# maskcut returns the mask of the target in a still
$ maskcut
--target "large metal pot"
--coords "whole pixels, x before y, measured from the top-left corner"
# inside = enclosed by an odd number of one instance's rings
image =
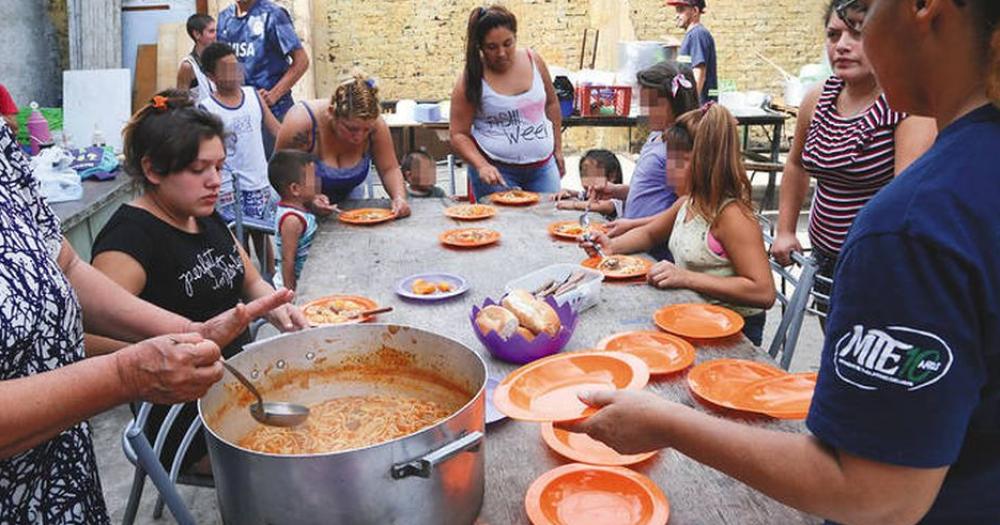
[[[481,509],[484,487],[484,391],[487,375],[485,362],[473,351],[459,342],[417,328],[377,324],[326,327],[283,335],[246,346],[245,351],[228,361],[261,385],[266,398],[309,404],[358,393],[381,392],[392,385],[346,381],[336,374],[325,373],[347,367],[388,348],[407,356],[418,369],[432,371],[468,392],[468,402],[448,418],[413,435],[369,447],[333,453],[302,455],[273,455],[241,448],[237,443],[256,425],[246,409],[250,398],[231,376],[211,388],[198,404],[204,423],[222,518],[227,524],[471,524]]]

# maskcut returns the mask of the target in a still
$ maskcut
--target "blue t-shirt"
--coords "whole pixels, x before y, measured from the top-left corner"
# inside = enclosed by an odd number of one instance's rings
[[[715,94],[710,96],[710,92],[718,89],[716,49],[714,39],[708,29],[698,23],[687,31],[679,51],[679,55],[691,57],[691,68],[705,65],[705,79],[702,91],[700,95],[700,100],[703,104],[709,100],[719,100]]]
[[[244,67],[246,84],[256,88],[271,90],[290,68],[289,55],[302,46],[287,11],[269,0],[257,0],[243,17],[237,17],[235,3],[228,6],[220,13],[217,23],[217,35],[218,41],[230,44],[234,49],[238,59]],[[279,121],[294,103],[289,92],[270,108]]]
[[[631,219],[648,217],[659,214],[672,206],[678,197],[674,188],[667,183],[666,175],[667,153],[661,132],[652,132],[642,148],[629,184],[629,192],[625,203],[623,217]],[[673,260],[665,242],[660,246],[655,247],[648,253],[658,260]]]
[[[1000,171],[997,167],[997,152],[1000,147],[1000,110],[988,105],[969,114],[942,131],[932,148],[867,204],[853,224],[836,269],[827,334],[818,381],[807,424],[816,437],[828,445],[874,461],[917,468],[951,467],[936,500],[921,524],[947,524],[1000,523],[1000,389]]]

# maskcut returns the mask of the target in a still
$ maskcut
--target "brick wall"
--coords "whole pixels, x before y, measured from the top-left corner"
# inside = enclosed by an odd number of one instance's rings
[[[317,94],[328,94],[339,76],[357,66],[380,78],[384,98],[447,98],[462,65],[465,25],[469,11],[481,2],[464,0],[440,0],[429,2],[406,0],[313,0]],[[823,33],[820,21],[823,0],[711,0],[703,23],[715,34],[719,56],[720,78],[735,80],[739,89],[761,89],[780,94],[782,85],[776,72],[753,55],[754,50],[760,51],[789,71],[796,73],[801,65],[819,60]],[[663,0],[633,0],[616,2],[622,9],[617,13],[591,13],[590,0],[511,0],[504,3],[519,16],[519,41],[536,49],[550,64],[576,68],[583,30],[596,18],[612,16],[629,16],[638,39],[658,39],[684,36],[673,25],[673,10],[664,6]]]

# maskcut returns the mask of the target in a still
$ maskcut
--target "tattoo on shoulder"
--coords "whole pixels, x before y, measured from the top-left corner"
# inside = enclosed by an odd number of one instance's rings
[[[291,146],[294,148],[308,148],[311,144],[312,140],[310,134],[306,131],[299,131],[294,134],[291,140]]]

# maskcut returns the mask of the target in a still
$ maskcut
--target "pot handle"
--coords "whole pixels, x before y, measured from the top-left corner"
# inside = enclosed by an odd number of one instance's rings
[[[458,439],[417,459],[396,464],[391,467],[391,474],[393,479],[402,479],[413,476],[424,478],[430,478],[434,467],[463,452],[474,452],[478,450],[484,437],[483,432],[477,431],[463,435]]]

